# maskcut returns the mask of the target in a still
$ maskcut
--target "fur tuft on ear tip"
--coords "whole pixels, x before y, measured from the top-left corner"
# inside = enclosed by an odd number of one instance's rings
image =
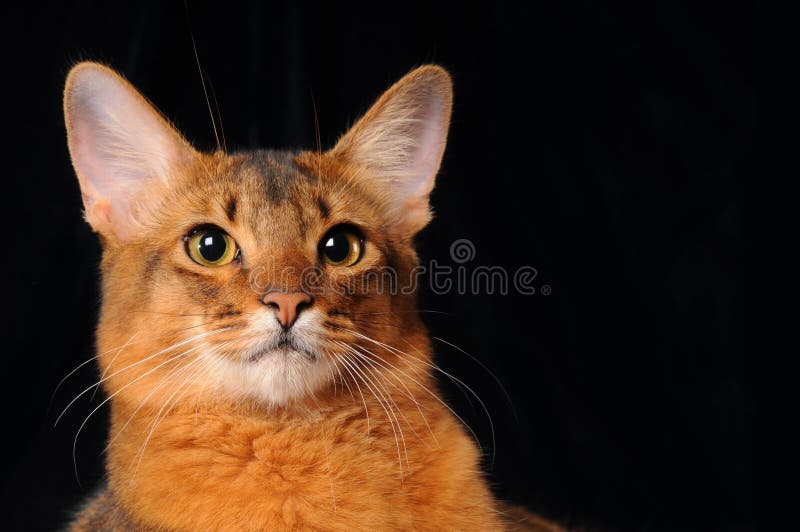
[[[404,232],[415,233],[426,225],[431,218],[428,201],[444,152],[452,107],[452,81],[448,71],[437,65],[424,65],[408,73],[384,93],[370,109],[338,142],[330,153],[363,171],[363,179],[370,180],[383,189],[383,196],[387,196],[387,214]]]

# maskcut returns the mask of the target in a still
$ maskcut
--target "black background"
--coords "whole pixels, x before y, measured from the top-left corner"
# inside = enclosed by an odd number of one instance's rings
[[[536,287],[549,286],[550,295],[438,295],[423,290],[421,305],[433,334],[461,346],[493,370],[506,385],[517,416],[486,371],[456,350],[437,341],[437,363],[472,386],[491,410],[496,432],[496,457],[485,464],[497,493],[570,525],[606,530],[746,529],[753,525],[751,494],[753,389],[744,353],[742,180],[749,170],[755,108],[747,13],[688,2],[652,2],[623,7],[610,2],[560,2],[532,8],[505,2],[436,6],[423,1],[352,6],[333,1],[316,6],[307,2],[202,4],[148,0],[128,5],[104,2],[18,3],[5,11],[2,24],[3,258],[2,465],[4,529],[55,529],[101,476],[106,410],[101,410],[85,427],[76,449],[80,486],[73,471],[72,440],[79,425],[100,399],[80,400],[55,429],[54,418],[75,394],[94,382],[97,371],[90,364],[72,376],[50,402],[57,382],[92,353],[97,306],[98,243],[82,220],[78,187],[69,164],[59,92],[69,67],[80,59],[101,60],[120,70],[164,111],[198,147],[212,149],[214,140],[192,48],[188,21],[220,107],[228,148],[315,146],[314,100],[323,143],[327,147],[383,90],[412,67],[429,61],[445,65],[455,77],[455,107],[448,148],[433,200],[438,217],[419,237],[421,257],[448,263],[450,243],[464,237],[476,246],[475,264],[537,268]],[[491,455],[487,418],[451,384],[442,383],[448,399],[476,430]]]

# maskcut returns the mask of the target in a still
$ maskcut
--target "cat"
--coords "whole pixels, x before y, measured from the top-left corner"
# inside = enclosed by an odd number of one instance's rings
[[[493,496],[480,469],[480,451],[436,389],[429,338],[417,312],[415,294],[380,289],[381,272],[407,279],[418,262],[412,239],[431,219],[429,199],[444,151],[452,105],[452,79],[444,68],[430,64],[413,70],[385,92],[329,151],[288,151],[198,152],[122,75],[103,65],[86,61],[73,67],[66,80],[64,108],[69,150],[80,187],[87,221],[102,240],[102,305],[96,333],[100,379],[112,409],[104,486],[83,506],[70,525],[72,530],[492,530],[515,529],[558,530],[555,525],[500,503]]]

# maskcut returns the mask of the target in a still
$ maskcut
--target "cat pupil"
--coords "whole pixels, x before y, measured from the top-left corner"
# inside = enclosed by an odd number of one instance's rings
[[[225,254],[227,247],[226,239],[217,233],[208,233],[199,241],[198,248],[203,258],[211,262],[219,261]]]
[[[350,251],[350,244],[346,236],[340,233],[341,234],[334,235],[327,239],[324,245],[325,253],[330,260],[334,262],[341,262],[348,258]]]

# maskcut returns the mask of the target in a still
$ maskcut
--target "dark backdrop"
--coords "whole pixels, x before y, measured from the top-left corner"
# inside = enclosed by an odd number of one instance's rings
[[[446,7],[419,1],[352,7],[336,1],[313,6],[309,2],[189,4],[150,0],[129,4],[65,1],[16,3],[2,20],[2,115],[4,215],[3,365],[0,404],[2,415],[2,523],[16,529],[54,529],[101,475],[106,410],[90,420],[75,448],[80,485],[73,470],[72,443],[77,428],[101,397],[80,401],[55,429],[52,422],[71,397],[97,379],[92,365],[78,371],[50,401],[57,382],[91,354],[97,307],[98,243],[81,218],[79,191],[69,163],[60,105],[64,77],[73,61],[95,58],[119,69],[174,121],[199,148],[215,145],[191,44],[190,21],[203,67],[215,90],[229,148],[315,146],[313,97],[326,147],[392,82],[418,63],[438,62],[453,72],[456,96],[450,139],[434,198],[437,218],[419,238],[421,256],[450,264],[451,242],[468,238],[476,249],[474,264],[537,268],[536,295],[437,295],[425,289],[421,304],[432,333],[465,349],[496,373],[508,390],[514,410],[484,369],[452,347],[437,342],[438,364],[473,387],[491,411],[496,431],[496,457],[485,464],[498,494],[570,524],[610,530],[734,529],[751,527],[753,389],[743,349],[742,180],[749,168],[755,108],[747,14],[688,2],[655,2],[624,8],[612,2],[558,2],[534,8],[502,1],[470,8],[466,2]],[[490,455],[490,426],[477,404],[443,381],[446,396],[475,429]]]

